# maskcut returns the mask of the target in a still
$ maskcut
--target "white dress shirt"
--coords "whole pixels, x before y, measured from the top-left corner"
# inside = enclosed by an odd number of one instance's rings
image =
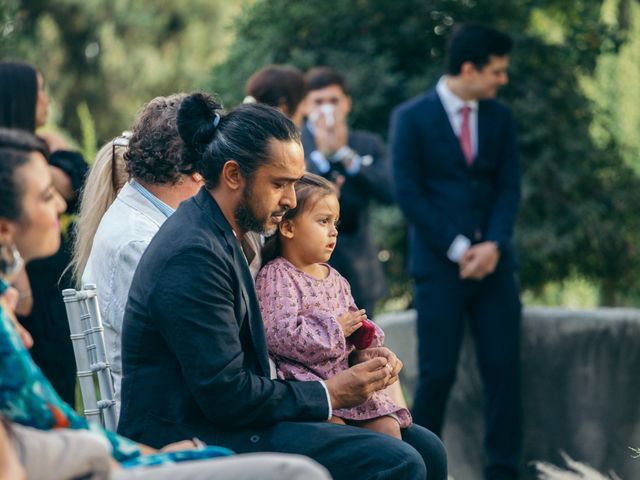
[[[439,81],[436,87],[436,91],[444,107],[455,135],[459,138],[462,124],[462,108],[466,106],[470,108],[469,118],[471,138],[474,156],[478,153],[478,100],[464,101],[454,94],[449,88],[447,84],[447,76],[442,76]]]
[[[471,136],[471,141],[474,157],[478,154],[478,100],[465,101],[460,98],[451,91],[447,84],[447,75],[441,77],[436,87],[436,92],[441,101],[446,112],[454,134],[459,138],[463,120],[462,107],[470,107],[469,120],[469,124]],[[447,252],[447,257],[453,262],[458,263],[470,246],[471,242],[466,236],[459,234],[453,240]]]
[[[158,208],[154,203],[161,201],[154,197],[154,202],[140,191],[141,186],[126,183],[103,217],[96,232],[88,261],[82,276],[83,283],[96,283],[100,312],[104,328],[106,348],[114,385],[114,399],[116,403],[116,413],[119,415],[122,372],[121,346],[122,324],[129,291],[134,273],[142,255],[171,210]],[[152,194],[145,190],[148,195]]]

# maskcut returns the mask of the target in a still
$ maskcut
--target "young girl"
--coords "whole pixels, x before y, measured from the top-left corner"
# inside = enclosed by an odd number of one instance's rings
[[[356,332],[363,327],[363,322],[376,330],[371,347],[383,345],[384,333],[366,319],[365,311],[357,308],[351,295],[349,284],[339,273],[327,264],[336,244],[339,206],[336,188],[332,183],[314,174],[306,174],[296,185],[297,206],[286,213],[275,235],[267,239],[263,252],[264,265],[256,280],[256,287],[265,326],[266,338],[270,352],[275,361],[279,378],[305,381],[314,380],[326,380],[341,371],[349,368],[349,355],[360,342],[355,340]],[[392,402],[388,395],[381,390],[364,403],[354,408],[333,410],[332,422],[359,426],[400,438],[400,429],[411,425],[410,413]]]

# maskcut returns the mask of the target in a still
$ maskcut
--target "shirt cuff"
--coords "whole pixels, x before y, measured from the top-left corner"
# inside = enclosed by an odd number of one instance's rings
[[[459,262],[463,256],[470,247],[471,243],[469,239],[463,235],[459,234],[454,239],[447,251],[447,255],[448,259],[455,263],[459,263]]]
[[[317,150],[315,150],[310,153],[309,157],[314,163],[321,174],[325,174],[330,171],[330,163],[322,153]]]
[[[360,156],[358,155],[353,158],[349,167],[345,169],[346,173],[352,176],[353,176],[359,173],[362,164],[362,160]]]
[[[345,145],[336,152],[332,158],[332,160],[337,161],[344,162],[345,158],[350,158],[349,163],[349,168],[345,167],[345,171],[348,175],[353,176],[359,173],[360,169],[362,165],[362,157],[355,151],[348,146]]]
[[[324,387],[327,398],[328,408],[329,412],[328,415],[327,420],[331,420],[333,413],[331,404],[331,400],[328,388],[323,380],[318,382]]]

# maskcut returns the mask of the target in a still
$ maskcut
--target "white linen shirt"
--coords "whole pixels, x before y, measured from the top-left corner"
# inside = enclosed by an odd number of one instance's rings
[[[164,214],[137,190],[127,182],[103,217],[96,232],[88,261],[82,276],[82,284],[91,283],[96,284],[101,317],[103,322],[107,355],[110,363],[114,387],[114,399],[116,403],[116,419],[119,415],[122,372],[121,343],[123,317],[133,276],[140,259],[153,237],[167,218]]]
[[[463,117],[461,110],[465,106],[470,108],[469,123],[474,158],[477,154],[478,150],[478,100],[465,101],[460,98],[451,91],[447,84],[447,75],[441,77],[436,86],[436,92],[443,106],[449,120],[452,129],[456,137],[460,138]],[[470,240],[463,235],[459,234],[453,240],[447,252],[447,257],[457,264],[471,245]]]
[[[470,108],[469,123],[474,157],[478,151],[478,100],[464,101],[452,92],[447,85],[447,76],[442,76],[438,82],[436,88],[436,92],[446,112],[455,135],[459,138],[462,124],[462,114],[461,109],[466,106]]]

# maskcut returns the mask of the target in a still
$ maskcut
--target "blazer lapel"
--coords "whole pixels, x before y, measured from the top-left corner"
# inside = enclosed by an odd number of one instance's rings
[[[196,199],[208,213],[219,233],[214,233],[224,242],[235,272],[238,277],[241,297],[237,300],[245,303],[247,311],[249,329],[258,361],[262,370],[261,374],[268,377],[270,372],[266,342],[264,334],[264,327],[255,290],[253,279],[239,241],[235,236],[228,222],[210,193],[203,186]]]
[[[469,168],[460,144],[460,140],[456,135],[449,119],[448,115],[440,98],[434,90],[433,94],[436,100],[435,104],[436,115],[435,122],[432,123],[436,128],[440,127],[440,134],[442,139],[449,144],[454,161],[461,166],[465,168]]]
[[[486,108],[484,108],[484,102],[480,101],[478,104],[478,147],[475,160],[473,165],[475,165],[479,162],[482,162],[483,154],[485,150],[486,142],[489,130],[490,121],[488,112]]]
[[[240,246],[240,242],[234,236],[233,240],[234,262],[236,272],[240,278],[241,293],[246,304],[248,313],[249,328],[254,345],[257,352],[257,357],[262,369],[262,374],[268,376],[270,371],[268,360],[268,351],[264,331],[264,326],[254,285],[254,281],[252,276],[245,256]]]

